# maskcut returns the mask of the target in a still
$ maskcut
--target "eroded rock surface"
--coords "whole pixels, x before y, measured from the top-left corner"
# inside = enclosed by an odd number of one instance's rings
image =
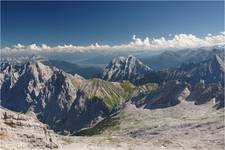
[[[17,113],[4,108],[0,108],[0,149],[6,150],[19,149],[53,149],[61,147],[57,140],[57,137],[53,131],[48,129],[46,125],[43,124],[36,119],[34,114],[31,111],[30,113],[25,115],[26,114]]]

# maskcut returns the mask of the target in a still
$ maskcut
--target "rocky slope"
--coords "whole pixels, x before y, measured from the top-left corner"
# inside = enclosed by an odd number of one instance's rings
[[[117,81],[128,80],[134,83],[138,80],[144,77],[144,75],[152,71],[152,69],[145,65],[139,60],[135,57],[131,55],[127,56],[129,57],[117,57],[112,60],[106,67],[103,72],[102,77],[102,79],[110,81]]]
[[[104,118],[116,112],[125,102],[128,94],[119,83],[113,83],[97,79],[87,80],[78,75],[71,75],[57,69],[45,65],[40,61],[30,61],[24,64],[2,63],[0,76],[1,78],[1,105],[12,110],[19,112],[26,112],[30,110],[34,111],[42,122],[47,123],[52,128],[57,131],[63,132],[66,131],[73,132],[81,129],[82,128],[88,128],[93,126]]]
[[[180,102],[178,98],[178,95],[181,94],[184,89],[188,87],[188,85],[180,83],[179,81],[171,81],[167,83],[159,88],[155,90],[143,93],[137,93],[137,95],[132,97],[131,101],[134,104],[138,107],[142,107],[150,109],[163,108],[173,106],[179,104]]]
[[[215,55],[215,56],[211,58],[201,62],[197,63],[187,63],[182,65],[178,68],[171,71],[169,75],[171,79],[177,79],[188,82],[188,83],[193,84],[194,84],[200,81],[200,80],[204,80],[205,83],[215,83],[223,85],[224,81],[225,65],[224,56]]]
[[[206,103],[210,101],[212,101],[214,105],[217,109],[224,107],[224,96],[225,90],[223,86],[213,83],[212,84],[208,84],[202,83],[200,82],[190,89],[190,94],[187,98],[188,101],[192,101],[197,105],[205,104]]]
[[[153,82],[161,84],[172,80],[178,80],[184,82],[186,82],[192,85],[194,85],[199,82],[201,81],[206,83],[207,84],[215,83],[223,86],[224,84],[225,63],[224,59],[224,55],[225,54],[221,53],[220,54],[212,56],[208,59],[198,62],[188,62],[184,63],[178,67],[174,68],[171,68],[167,70],[155,71],[153,71],[144,75],[144,77],[139,80],[136,81],[137,84],[142,84],[150,82]]]
[[[53,149],[60,148],[60,144],[57,139],[57,135],[51,130],[48,129],[47,126],[38,121],[35,117],[35,116],[36,115],[31,112],[25,115],[26,114],[16,113],[14,112],[4,108],[0,108],[0,149],[4,150],[21,149]]]
[[[142,107],[148,109],[164,108],[173,106],[177,105],[181,103],[181,99],[186,99],[186,100],[194,102],[194,104],[198,105],[208,103],[206,102],[212,101],[214,105],[217,109],[224,107],[224,94],[225,90],[224,89],[221,85],[215,84],[205,84],[201,82],[198,83],[194,86],[190,86],[192,85],[185,83],[177,81],[179,80],[175,80],[173,81],[167,82],[167,83],[161,86],[157,89],[147,92],[142,93],[138,93],[134,96],[131,99],[132,103],[136,105],[138,107]]]

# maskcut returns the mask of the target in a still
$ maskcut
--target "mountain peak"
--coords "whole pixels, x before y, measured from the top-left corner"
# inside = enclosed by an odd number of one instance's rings
[[[132,82],[143,77],[143,75],[151,71],[152,71],[152,69],[146,65],[144,64],[138,59],[134,56],[133,55],[129,55],[126,57],[120,56],[113,59],[106,67],[103,72],[102,78],[109,81],[114,81],[129,80]]]
[[[42,78],[46,81],[51,78],[51,77],[53,74],[53,70],[52,68],[48,66],[43,64],[40,60],[33,60],[35,61],[31,61],[27,62],[25,66],[26,66],[26,70],[29,71],[30,71],[30,74],[31,72],[33,76],[37,78],[41,77]]]
[[[131,54],[126,57],[131,58],[138,59],[136,57]]]

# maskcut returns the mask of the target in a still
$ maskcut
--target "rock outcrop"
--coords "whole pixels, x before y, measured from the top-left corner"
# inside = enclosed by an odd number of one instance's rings
[[[35,117],[35,116],[36,115],[31,112],[30,113],[25,115],[26,114],[16,113],[14,112],[4,108],[0,108],[0,149],[8,150],[17,149],[53,149],[61,147],[57,141],[57,137],[53,131],[48,129],[47,126],[38,121]]]

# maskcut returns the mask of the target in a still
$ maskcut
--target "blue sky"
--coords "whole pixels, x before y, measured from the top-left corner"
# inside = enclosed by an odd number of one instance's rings
[[[224,31],[224,5],[222,1],[218,2],[180,2],[176,1],[172,2],[120,2],[77,2],[73,1],[61,2],[50,2],[1,2],[1,47],[15,45],[19,43],[26,45],[34,43],[39,44],[44,43],[53,46],[61,44],[69,44],[88,45],[92,43],[111,44],[120,44],[129,42],[134,34],[140,37],[151,37],[158,38],[162,36],[166,37],[170,34],[192,34],[200,37],[209,34],[207,33],[217,34]]]

